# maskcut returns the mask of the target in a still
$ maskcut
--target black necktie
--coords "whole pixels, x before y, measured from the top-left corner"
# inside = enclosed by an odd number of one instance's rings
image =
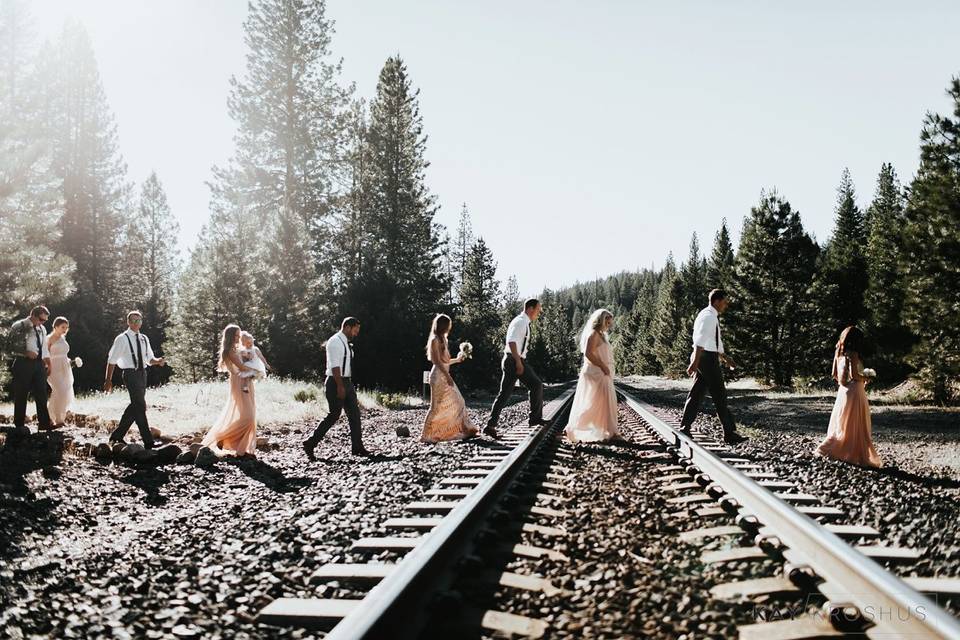
[[[138,334],[136,335],[137,341],[137,368],[138,370],[143,368],[143,360],[141,346],[140,335]]]
[[[37,348],[38,357],[42,355],[42,344],[41,335],[39,327],[35,327],[35,334],[36,338]]]
[[[530,329],[529,324],[526,329],[524,340],[520,352],[522,358],[529,338],[530,333]]]
[[[717,321],[715,336],[716,342],[716,349],[719,354],[720,351],[720,347],[719,326],[719,317]]]

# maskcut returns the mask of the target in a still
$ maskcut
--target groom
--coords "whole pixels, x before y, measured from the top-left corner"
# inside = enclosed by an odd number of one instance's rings
[[[50,358],[47,348],[47,334],[44,324],[50,315],[46,307],[41,305],[33,308],[29,316],[18,321],[11,326],[11,339],[16,356],[12,369],[13,377],[12,384],[14,400],[14,416],[15,434],[26,435],[30,433],[25,423],[28,394],[32,393],[35,399],[38,425],[40,430],[49,429],[51,424],[47,406],[47,380],[50,370]]]
[[[147,384],[147,367],[152,366],[164,366],[164,358],[155,358],[148,336],[141,333],[143,319],[140,311],[130,311],[127,315],[128,329],[116,337],[109,352],[105,373],[104,391],[108,393],[112,391],[112,379],[115,367],[122,369],[122,379],[128,391],[130,401],[121,418],[118,426],[109,437],[110,443],[121,442],[131,425],[136,421],[145,449],[152,449],[155,443],[149,428],[146,413],[145,393]]]
[[[301,444],[309,460],[315,461],[314,450],[319,442],[338,419],[343,411],[346,411],[349,424],[353,455],[364,456],[372,455],[364,448],[361,437],[361,416],[356,391],[352,381],[352,362],[353,354],[349,343],[360,333],[360,321],[353,317],[347,317],[342,321],[341,330],[329,338],[326,343],[326,369],[325,394],[330,412],[318,425],[313,434]]]
[[[697,415],[708,391],[712,399],[723,428],[724,440],[727,444],[737,444],[748,439],[736,432],[736,425],[728,407],[721,363],[733,368],[733,360],[725,354],[720,329],[719,317],[728,307],[729,301],[725,292],[721,289],[714,289],[709,294],[709,305],[700,312],[695,320],[692,339],[693,349],[687,373],[694,377],[694,383],[688,394],[681,420],[681,429],[684,434],[691,436],[691,426]]]
[[[525,360],[530,340],[530,325],[541,315],[542,305],[536,298],[530,298],[524,302],[524,311],[511,320],[507,330],[502,367],[502,376],[499,393],[493,404],[488,422],[483,433],[494,438],[498,437],[496,429],[500,414],[512,394],[517,378],[528,388],[530,407],[529,425],[533,426],[545,423],[542,418],[543,396],[543,383],[533,369]]]

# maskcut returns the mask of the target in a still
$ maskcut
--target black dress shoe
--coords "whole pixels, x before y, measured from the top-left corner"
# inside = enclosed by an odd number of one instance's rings
[[[303,441],[302,446],[307,457],[311,461],[316,461],[314,450],[316,446],[316,443],[308,439],[308,440]]]
[[[488,436],[494,439],[499,439],[499,435],[494,427],[488,424],[483,430],[483,434]]]
[[[681,427],[680,432],[685,435],[692,438],[693,436],[692,432],[690,427]]]
[[[366,457],[370,457],[374,455],[371,452],[362,447],[357,448],[352,448],[352,455]]]
[[[528,423],[530,427],[531,426],[548,426],[552,423],[550,421],[542,419],[539,419]]]
[[[739,444],[748,440],[748,438],[739,434],[734,432],[734,433],[724,435],[724,441],[726,444],[733,445]]]

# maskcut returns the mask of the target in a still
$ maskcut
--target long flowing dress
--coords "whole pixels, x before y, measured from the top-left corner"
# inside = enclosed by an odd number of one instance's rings
[[[434,362],[429,377],[431,392],[430,408],[426,417],[421,438],[421,442],[434,443],[441,441],[466,439],[475,436],[478,432],[477,427],[472,423],[466,408],[464,399],[456,384],[449,380],[449,355],[445,345],[439,360]]]
[[[65,338],[61,338],[49,346],[51,372],[47,380],[52,390],[48,402],[48,410],[50,414],[52,424],[61,425],[65,423],[68,409],[72,406],[75,399],[73,386],[74,382],[74,377],[68,355],[70,347]]]
[[[247,391],[243,391],[243,380],[240,376],[240,371],[234,363],[227,361],[227,366],[229,373],[229,394],[222,412],[204,437],[201,444],[211,448],[218,455],[234,454],[239,456],[256,453],[256,407],[255,384],[253,379],[246,379]]]
[[[818,448],[818,454],[855,464],[874,467],[882,466],[881,460],[872,442],[871,430],[872,430],[870,409],[863,380],[853,380],[852,375],[852,364],[846,356],[840,356],[837,365],[840,382],[836,399],[831,415],[827,435]]]
[[[602,340],[598,348],[598,355],[611,372],[611,376],[606,376],[601,369],[585,357],[579,376],[574,398],[565,432],[568,439],[572,442],[596,442],[610,440],[619,437],[617,403],[613,380],[615,367],[612,347],[607,340]]]

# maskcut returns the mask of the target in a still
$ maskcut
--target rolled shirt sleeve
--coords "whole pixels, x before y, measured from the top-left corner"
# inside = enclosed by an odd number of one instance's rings
[[[508,327],[505,348],[505,353],[510,353],[510,349],[509,344],[512,342],[516,343],[518,352],[522,356],[522,351],[524,347],[524,341],[529,323],[524,313],[514,318]]]
[[[694,324],[692,343],[694,348],[700,347],[708,351],[719,351],[715,338],[718,321],[717,316],[710,312],[709,309],[704,309],[698,315]]]
[[[141,334],[143,338],[145,344],[145,348],[143,353],[145,359],[144,363],[144,367],[149,366],[152,361],[156,359],[148,336]]]
[[[117,365],[121,356],[121,339],[123,335],[122,333],[116,337],[112,346],[108,354],[108,364]],[[127,348],[124,343],[124,348]]]
[[[327,364],[326,371],[327,375],[333,375],[333,369],[344,367],[345,348],[343,342],[336,333],[335,335],[328,339],[326,345],[326,354]],[[340,375],[347,378],[347,372],[341,369]]]

